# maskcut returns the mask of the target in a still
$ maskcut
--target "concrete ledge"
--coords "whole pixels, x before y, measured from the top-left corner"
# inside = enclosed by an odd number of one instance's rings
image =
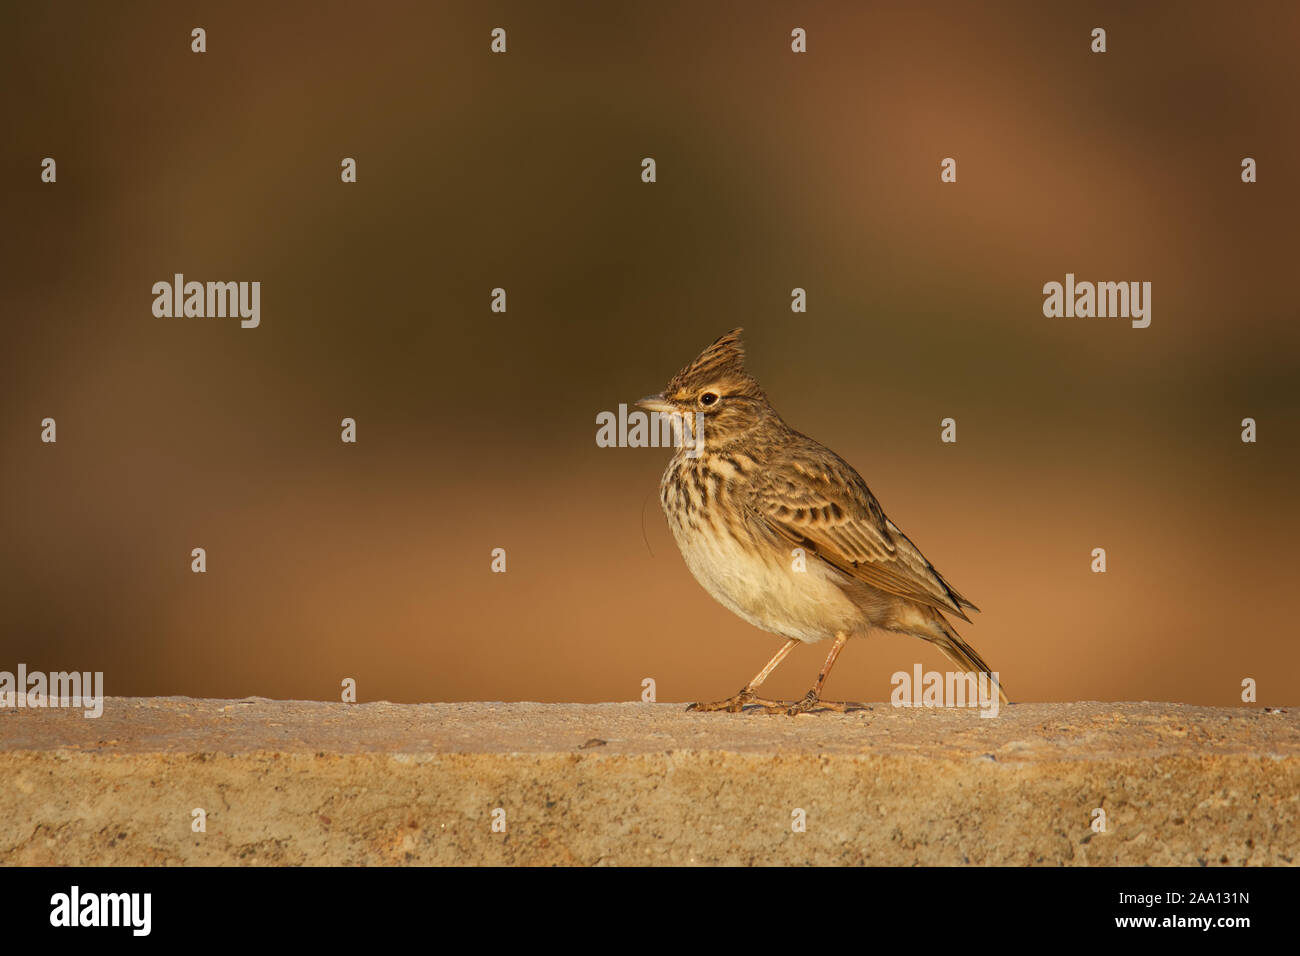
[[[85,719],[79,710],[0,710],[0,859],[9,864],[964,864],[1294,864],[1300,861],[1300,711],[1211,708],[1155,703],[1021,704],[985,720],[972,711],[898,710],[885,704],[851,715],[686,714],[680,704],[339,704],[297,701],[109,698],[101,719]],[[206,810],[206,833],[191,832],[192,809]],[[1106,811],[1106,833],[1091,831],[1094,807]],[[493,809],[505,810],[506,833],[491,832]],[[791,830],[796,807],[806,813],[806,833]]]

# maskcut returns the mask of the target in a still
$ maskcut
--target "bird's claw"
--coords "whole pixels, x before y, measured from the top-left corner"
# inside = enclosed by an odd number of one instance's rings
[[[847,701],[829,701],[820,699],[814,692],[810,691],[807,695],[786,709],[785,713],[790,716],[811,712],[819,708],[842,713],[868,709],[867,705],[859,702]]]
[[[686,707],[687,712],[706,712],[725,711],[731,713],[741,713],[745,707],[753,705],[761,708],[767,713],[783,713],[792,705],[790,701],[771,700],[758,697],[746,689],[743,689],[731,698],[710,702],[695,702]]]

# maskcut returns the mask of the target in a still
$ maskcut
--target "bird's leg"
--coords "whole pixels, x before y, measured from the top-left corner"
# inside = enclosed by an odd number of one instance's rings
[[[747,704],[758,704],[768,709],[783,709],[788,706],[785,702],[775,701],[759,698],[754,695],[754,690],[760,686],[799,641],[790,639],[755,677],[732,698],[708,703],[692,703],[686,710],[699,712],[725,710],[734,713],[742,711]]]
[[[842,631],[837,636],[813,687],[805,697],[788,708],[785,713],[792,716],[810,711],[819,707],[841,712],[857,709],[865,709],[865,705],[844,701],[824,701],[820,699],[820,692],[837,658],[847,641],[849,635]]]

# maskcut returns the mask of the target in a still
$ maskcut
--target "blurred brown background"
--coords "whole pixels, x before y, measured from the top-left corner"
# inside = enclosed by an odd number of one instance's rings
[[[26,4],[2,12],[4,344],[0,359],[1,668],[104,670],[109,694],[337,699],[342,677],[356,677],[361,700],[627,700],[652,676],[662,701],[730,695],[780,644],[717,606],[688,575],[657,506],[664,450],[596,448],[595,414],[654,390],[720,332],[744,324],[753,369],[788,422],[834,448],[861,471],[889,514],[983,614],[959,629],[1002,674],[1014,700],[1161,699],[1231,705],[1245,676],[1258,679],[1261,703],[1296,703],[1297,388],[1297,5],[1230,4],[605,4]],[[1045,319],[1041,286],[1070,272],[1087,280],[1152,281],[1153,324],[1143,331],[1120,319]],[[262,323],[153,317],[151,285],[177,272],[196,280],[262,281]],[[881,635],[851,646],[827,689],[830,696],[886,700],[893,670],[947,665],[919,640]],[[807,690],[825,651],[798,651],[768,685],[787,697]],[[342,417],[358,419],[358,445],[339,442]],[[358,184],[339,183],[342,157],[358,159]],[[488,52],[494,26],[508,29],[508,54]],[[1107,28],[1109,53],[1088,51],[1093,26]],[[38,181],[43,156],[57,158],[58,184]],[[508,573],[488,573],[492,548],[507,548]],[[957,158],[958,183],[940,184],[939,161]],[[1240,183],[1242,157],[1259,161],[1259,183]],[[1259,421],[1259,444],[1240,443],[1244,416]],[[58,419],[58,444],[39,442],[43,417]],[[1107,548],[1109,573],[1089,572],[1092,548]],[[958,420],[958,444],[939,443],[944,416]],[[808,289],[809,313],[790,313],[793,287]],[[189,572],[194,546],[208,549],[207,575]],[[642,157],[658,160],[658,183],[640,183]],[[808,54],[789,51],[794,26],[808,30]],[[207,54],[190,53],[192,27],[207,29]],[[495,286],[508,290],[508,313],[488,311]]]

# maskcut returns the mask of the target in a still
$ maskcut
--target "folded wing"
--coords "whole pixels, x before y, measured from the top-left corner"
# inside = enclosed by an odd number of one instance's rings
[[[753,485],[748,508],[776,533],[848,575],[878,589],[969,620],[962,608],[979,609],[955,591],[923,556],[913,543],[886,517],[860,475],[842,460],[823,449],[818,456],[794,454],[784,461],[769,466]]]

